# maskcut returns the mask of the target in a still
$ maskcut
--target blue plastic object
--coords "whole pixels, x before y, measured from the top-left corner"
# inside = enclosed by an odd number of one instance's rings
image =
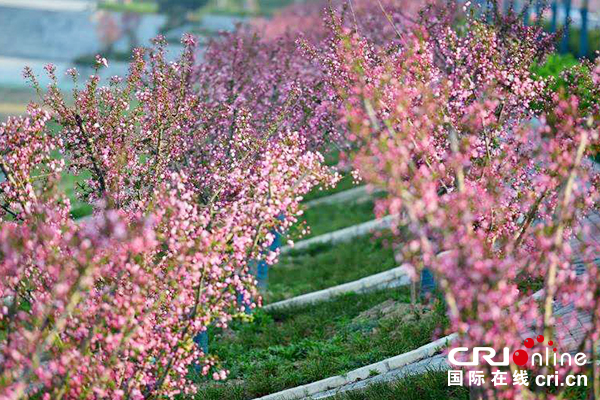
[[[426,268],[421,271],[421,278],[420,297],[424,297],[434,291],[436,287],[436,285],[433,274],[429,269]]]

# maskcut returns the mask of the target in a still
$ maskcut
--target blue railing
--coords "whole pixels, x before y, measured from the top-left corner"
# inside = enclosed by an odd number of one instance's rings
[[[591,49],[590,42],[590,28],[593,22],[595,30],[600,23],[600,19],[589,12],[588,1],[583,1],[580,7],[573,7],[573,0],[551,0],[548,7],[549,18],[544,24],[550,32],[556,32],[561,28],[564,34],[560,39],[558,50],[562,53],[572,53],[577,57],[593,57],[592,50],[599,50],[600,43],[594,43],[593,49]],[[533,1],[523,0],[504,0],[502,3],[502,9],[506,14],[512,8],[515,13],[523,13],[523,21],[525,25],[532,23],[533,19],[542,19],[542,2],[538,0]],[[491,3],[489,0],[477,0],[476,3],[480,6],[482,10],[487,10]],[[574,46],[572,39],[573,34],[578,34],[579,37]]]

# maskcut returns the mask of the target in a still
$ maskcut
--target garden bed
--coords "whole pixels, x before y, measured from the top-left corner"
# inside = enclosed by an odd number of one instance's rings
[[[316,244],[304,250],[292,250],[281,257],[280,262],[269,270],[268,286],[263,295],[266,304],[327,288],[355,280],[394,268],[397,264],[389,241],[392,235],[388,232],[382,232],[374,235],[369,235],[357,238],[349,242],[334,244]]]
[[[354,201],[331,204],[322,204],[316,207],[310,208],[304,212],[301,221],[305,221],[310,229],[310,233],[304,236],[302,239],[318,236],[327,233],[372,220],[376,218],[374,212],[374,204],[372,200],[361,202]]]
[[[345,174],[342,178],[337,184],[337,185],[331,188],[325,188],[320,186],[313,190],[309,193],[303,196],[303,201],[307,202],[334,194],[356,187],[354,180],[351,174]]]
[[[226,361],[222,366],[230,371],[230,378],[224,382],[213,382],[206,378],[200,378],[201,388],[196,399],[251,399],[344,373],[414,349],[430,342],[434,331],[445,324],[442,308],[433,310],[418,306],[413,309],[409,304],[409,291],[405,288],[362,294],[347,294],[330,301],[307,307],[269,311],[259,310],[253,315],[254,323],[234,323],[231,330],[211,332],[210,353]]]

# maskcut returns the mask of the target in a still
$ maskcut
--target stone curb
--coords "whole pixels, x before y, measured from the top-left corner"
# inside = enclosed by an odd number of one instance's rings
[[[368,190],[366,185],[365,185],[350,189],[334,194],[324,197],[316,199],[309,201],[304,204],[307,208],[309,208],[324,204],[331,204],[352,201],[352,200],[356,201],[371,197],[372,193]]]
[[[266,311],[271,310],[310,304],[327,300],[344,293],[354,292],[358,293],[376,289],[389,288],[408,285],[410,282],[410,278],[407,273],[405,266],[400,266],[390,270],[376,274],[354,281],[309,293],[267,305],[263,307]]]
[[[307,398],[311,396],[347,385],[367,378],[375,371],[381,374],[400,368],[432,356],[443,348],[450,342],[455,339],[456,334],[452,334],[411,351],[352,371],[344,375],[339,375],[308,384],[289,389],[262,397],[254,400],[293,400]]]
[[[305,249],[315,244],[328,243],[332,244],[351,240],[356,237],[362,236],[375,231],[379,231],[391,228],[398,217],[397,215],[391,215],[349,227],[321,235],[295,243],[293,247],[289,246],[285,246],[281,248],[281,255],[293,249],[296,250],[300,250]]]
[[[0,7],[10,7],[28,9],[33,9],[57,12],[83,12],[97,9],[95,2],[85,1],[61,0],[55,0],[51,2],[36,0],[0,0]]]
[[[327,399],[338,395],[342,393],[364,390],[368,387],[378,383],[387,383],[400,380],[410,376],[419,375],[431,371],[442,371],[450,369],[451,367],[447,360],[446,355],[438,354],[390,371],[379,375],[370,377],[364,380],[351,383],[335,389],[324,391],[303,399],[304,400],[318,400]]]

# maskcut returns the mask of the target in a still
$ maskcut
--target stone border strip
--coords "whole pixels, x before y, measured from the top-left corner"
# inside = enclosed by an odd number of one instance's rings
[[[303,204],[308,208],[309,208],[324,204],[330,204],[353,201],[359,201],[365,199],[370,198],[373,193],[368,190],[366,185],[361,186],[342,191],[325,197],[319,198],[309,201]]]
[[[452,334],[411,351],[385,360],[356,369],[344,375],[340,375],[332,377],[265,396],[255,400],[294,400],[308,398],[314,395],[351,384],[360,381],[368,379],[374,371],[381,375],[431,357],[445,347],[450,342],[456,338],[457,334]]]
[[[410,376],[419,375],[431,371],[442,371],[452,369],[447,360],[446,356],[442,354],[438,354],[413,363],[412,363],[376,376],[371,377],[361,381],[354,382],[338,388],[321,392],[304,399],[317,400],[330,398],[343,393],[363,390],[372,385],[379,383],[387,383],[400,380]]]
[[[377,289],[390,288],[408,285],[411,280],[404,265],[395,268],[357,280],[318,291],[309,293],[267,305],[263,307],[267,311],[271,310],[310,304],[327,300],[344,293],[355,292],[359,293]]]
[[[56,0],[50,2],[38,0],[0,0],[0,7],[22,8],[27,9],[35,9],[48,11],[71,12],[82,12],[96,9],[96,5],[95,2],[88,1]]]
[[[336,243],[348,241],[356,237],[362,236],[375,231],[379,231],[391,228],[398,217],[397,215],[388,215],[388,216],[352,226],[328,233],[295,243],[293,247],[289,246],[285,246],[281,248],[281,255],[293,249],[296,250],[300,250],[305,249],[315,244],[328,243],[334,244]]]

